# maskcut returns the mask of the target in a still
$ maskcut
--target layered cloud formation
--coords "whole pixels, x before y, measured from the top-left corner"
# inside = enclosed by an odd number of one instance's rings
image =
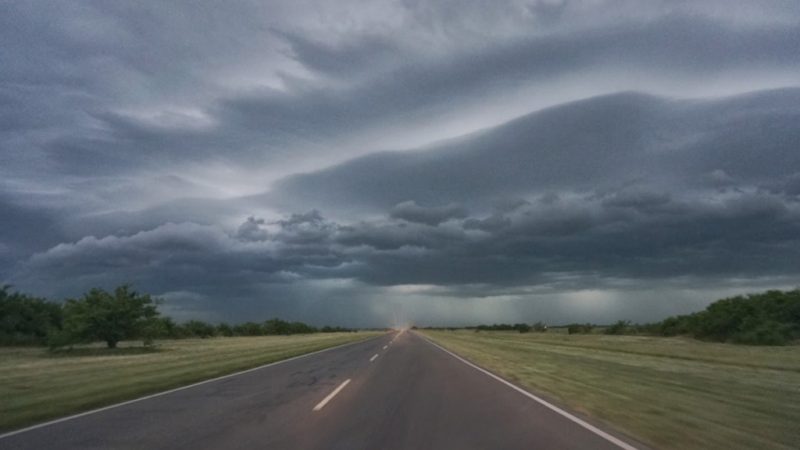
[[[75,295],[91,287],[130,282],[164,297],[166,310],[177,317],[235,320],[272,315],[348,325],[384,325],[396,320],[449,324],[499,320],[604,321],[620,319],[647,320],[695,309],[719,295],[752,289],[793,286],[800,270],[800,8],[795,2],[659,2],[597,1],[509,2],[491,7],[482,2],[337,2],[336,7],[317,2],[251,3],[178,7],[154,3],[14,4],[2,18],[0,64],[0,277],[21,290],[58,297]]]

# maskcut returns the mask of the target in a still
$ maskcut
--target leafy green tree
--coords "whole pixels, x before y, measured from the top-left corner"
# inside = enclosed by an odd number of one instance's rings
[[[291,322],[289,325],[289,334],[303,334],[316,333],[318,330],[314,327],[309,325],[302,322]]]
[[[567,325],[568,334],[589,334],[593,331],[594,325],[588,323],[584,324],[575,323]]]
[[[32,297],[18,292],[9,292],[10,286],[3,286],[0,290],[0,344],[40,344],[46,341],[48,334],[61,328],[63,316],[61,305],[41,298]]]
[[[620,320],[615,323],[604,330],[604,333],[608,335],[620,335],[625,334],[629,332],[631,326],[631,322],[626,320]]]
[[[216,328],[211,324],[202,321],[196,320],[191,320],[183,324],[183,327],[189,335],[196,337],[205,338],[215,336],[216,332]]]
[[[253,322],[244,322],[246,323],[239,324],[233,327],[234,335],[241,336],[259,336],[264,334],[264,330],[262,328],[260,324]]]
[[[216,334],[220,336],[230,337],[234,335],[234,333],[233,329],[229,324],[225,323],[221,323],[217,325],[216,330]]]
[[[518,323],[513,325],[513,328],[519,332],[520,333],[526,333],[530,332],[532,328],[530,325],[523,323]]]
[[[265,321],[262,327],[264,334],[269,335],[286,335],[291,334],[290,329],[291,327],[289,322],[276,318]]]
[[[658,333],[664,336],[673,336],[689,334],[690,330],[690,317],[685,315],[680,316],[671,316],[657,324]]]
[[[320,331],[323,332],[351,332],[355,330],[349,328],[338,326],[332,327],[327,325],[322,327]]]
[[[763,293],[725,298],[710,304],[704,311],[682,316],[670,317],[652,327],[662,335],[669,336],[684,334],[705,340],[757,345],[784,345],[800,338],[800,288],[789,291],[771,290]]]
[[[113,294],[101,289],[92,289],[80,299],[68,300],[64,306],[64,330],[70,343],[77,342],[88,342],[101,341],[105,342],[108,348],[116,348],[118,341],[143,337],[149,327],[153,326],[159,315],[155,301],[149,294],[140,294],[132,290],[129,285],[124,285],[115,289]]]
[[[155,318],[156,328],[158,331],[158,337],[173,339],[177,339],[186,337],[186,333],[182,326],[178,324],[170,317],[166,316],[162,317]]]

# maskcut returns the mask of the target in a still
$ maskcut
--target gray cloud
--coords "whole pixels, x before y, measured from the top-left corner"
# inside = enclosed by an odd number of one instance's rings
[[[408,221],[432,225],[437,225],[451,219],[465,218],[467,215],[467,211],[457,204],[452,203],[444,206],[429,207],[419,206],[413,200],[399,203],[392,208],[390,212],[391,217]]]
[[[344,225],[329,221],[316,211],[293,215],[270,224],[249,216],[236,231],[227,232],[217,227],[192,224],[169,224],[128,237],[86,238],[72,244],[62,244],[32,258],[18,280],[25,285],[82,285],[91,280],[114,280],[120,282],[133,278],[156,290],[165,290],[176,283],[216,293],[220,286],[239,286],[248,292],[254,284],[292,286],[300,292],[308,280],[342,280],[375,288],[408,285],[430,285],[491,295],[506,295],[528,286],[559,286],[560,291],[605,288],[611,280],[647,280],[663,284],[683,277],[736,278],[790,277],[799,270],[800,250],[795,237],[800,233],[800,202],[762,191],[720,194],[708,193],[711,199],[673,199],[659,195],[625,190],[611,193],[580,195],[547,203],[533,202],[502,215],[504,227],[475,229],[469,223],[486,219],[472,218],[461,223],[430,225],[383,219]],[[274,232],[266,233],[264,226],[275,226]]]
[[[627,183],[647,182],[658,189],[679,190],[709,183],[709,174],[723,173],[745,184],[762,184],[793,176],[800,164],[800,133],[794,125],[800,118],[800,89],[785,89],[711,101],[674,101],[636,94],[620,94],[595,98],[537,112],[496,128],[417,152],[398,152],[369,155],[319,172],[291,177],[278,183],[274,195],[278,201],[297,201],[312,205],[337,204],[336,198],[347,198],[345,206],[386,207],[408,199],[436,204],[504,198],[532,191],[564,189],[607,189]]]
[[[701,294],[784,282],[797,274],[800,143],[800,6],[794,1],[564,1],[512,0],[490,6],[481,1],[327,2],[296,1],[171,4],[156,2],[13,3],[0,18],[0,211],[0,280],[51,296],[74,295],[93,286],[131,282],[164,295],[176,316],[235,319],[257,312],[318,319],[355,317],[352,323],[374,324],[402,309],[442,321],[523,316],[575,317],[585,301],[608,305],[606,311],[592,309],[598,318],[629,309],[642,288],[657,285],[663,303],[683,289],[695,291],[674,308],[642,300],[643,318],[697,306]]]
[[[251,241],[263,241],[267,239],[269,235],[266,230],[262,227],[265,223],[264,219],[258,219],[250,215],[247,220],[240,225],[236,233],[236,237],[242,240]]]
[[[621,1],[591,6],[566,1],[557,14],[538,3],[511,7],[530,13],[518,17],[489,14],[481,4],[450,6],[419,3],[405,5],[399,13],[387,5],[375,17],[363,16],[364,23],[376,23],[352,30],[328,30],[322,25],[281,19],[281,13],[297,20],[297,9],[240,3],[218,15],[213,27],[194,27],[202,15],[196,11],[153,3],[135,10],[102,2],[45,11],[18,5],[8,13],[7,45],[4,60],[13,62],[0,75],[8,86],[9,114],[2,124],[13,129],[16,139],[60,165],[61,170],[86,175],[97,169],[108,171],[150,170],[163,164],[180,165],[187,158],[222,159],[232,166],[250,162],[290,164],[288,159],[312,158],[315,152],[328,152],[332,143],[365,138],[401,122],[411,129],[448,115],[456,106],[482,108],[493,98],[569,74],[582,73],[590,80],[594,71],[609,67],[692,78],[763,68],[774,73],[797,73],[797,27],[787,20],[795,10],[779,3],[761,8],[761,22],[741,24],[720,15],[697,13],[708,8],[677,4],[661,16],[658,2],[640,6],[640,13],[608,18],[599,13]],[[481,25],[508,25],[510,34],[483,46],[464,45],[481,38]],[[242,88],[225,86],[237,70],[267,82],[244,83]],[[386,15],[420,20],[410,28],[408,23],[383,25]],[[569,29],[569,34],[543,25],[543,21]],[[265,67],[249,67],[257,54]],[[539,94],[535,88],[527,96],[532,102]],[[39,33],[48,19],[56,24]],[[614,90],[630,88],[622,84],[604,88]]]

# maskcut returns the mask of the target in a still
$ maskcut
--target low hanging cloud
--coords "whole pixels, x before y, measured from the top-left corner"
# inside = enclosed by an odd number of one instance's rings
[[[574,195],[557,200],[539,198],[502,215],[506,226],[477,230],[471,223],[488,219],[475,217],[433,225],[389,217],[343,225],[326,219],[317,211],[294,215],[271,223],[249,216],[236,231],[187,223],[166,225],[128,237],[86,238],[72,244],[62,244],[31,258],[20,280],[23,284],[80,285],[87,280],[139,280],[154,289],[166,289],[175,283],[215,291],[215,286],[290,285],[301,291],[305,280],[350,280],[368,286],[387,288],[400,285],[463,286],[472,291],[503,295],[531,285],[557,285],[570,291],[600,287],[607,280],[668,280],[690,277],[724,278],[791,276],[799,271],[800,249],[795,236],[800,235],[800,202],[763,191],[708,193],[708,199],[677,199],[629,189],[611,193]],[[585,276],[563,278],[566,274],[592,274]]]
[[[399,203],[392,208],[390,212],[390,217],[403,220],[430,225],[437,225],[451,219],[465,218],[468,211],[457,204],[452,204],[436,207],[425,207],[417,205],[413,200]]]
[[[578,320],[589,311],[604,320],[635,309],[642,320],[690,310],[719,295],[758,286],[782,286],[797,276],[800,187],[800,4],[791,1],[511,0],[491,5],[478,1],[361,2],[292,1],[176,4],[148,1],[126,6],[102,1],[53,4],[10,2],[0,18],[0,251],[0,279],[26,291],[59,298],[126,281],[164,296],[175,317],[242,319],[260,314],[381,326],[400,309],[431,321],[527,320],[542,314],[555,320]],[[658,299],[641,294],[652,286]]]
[[[253,216],[249,216],[238,228],[235,235],[238,239],[248,241],[265,241],[269,236],[268,232],[262,227],[265,223],[265,219],[257,218]]]
[[[527,286],[551,286],[554,293],[595,289],[625,279],[631,289],[641,284],[701,277],[725,285],[725,280],[791,277],[799,271],[800,200],[793,189],[796,176],[788,149],[798,141],[792,128],[777,128],[780,132],[765,138],[759,167],[688,152],[702,142],[705,152],[722,150],[726,137],[693,124],[693,136],[702,136],[685,144],[669,131],[648,130],[663,137],[657,142],[636,134],[594,141],[586,147],[557,135],[550,140],[563,143],[562,159],[550,160],[540,132],[534,132],[530,143],[517,134],[513,146],[502,142],[515,129],[528,133],[552,122],[582,124],[595,116],[572,118],[589,110],[604,116],[609,108],[660,107],[662,100],[624,94],[545,111],[438,149],[362,158],[323,172],[291,178],[277,189],[295,186],[314,186],[305,204],[339,206],[326,195],[346,183],[354,188],[347,201],[377,212],[381,203],[392,205],[371,218],[352,221],[328,219],[317,209],[269,220],[251,215],[231,229],[212,223],[168,223],[135,233],[83,238],[36,254],[18,269],[11,281],[22,286],[58,286],[49,293],[77,292],[89,284],[134,281],[156,291],[170,293],[177,286],[191,286],[199,293],[174,298],[204,298],[203,305],[216,304],[205,296],[216,295],[242,299],[277,291],[291,298],[302,297],[309,286],[327,280],[359,289],[390,289],[394,286],[442,286],[453,295],[515,296]],[[422,207],[414,199],[391,204],[392,192],[370,189],[377,170],[381,179],[392,179],[398,167],[363,163],[389,157],[414,170],[408,184],[391,183],[405,195],[417,195],[430,203],[431,195],[419,186],[464,181],[463,186],[434,190],[436,198],[450,203]],[[597,152],[597,144],[611,149],[622,142],[635,148],[601,151],[593,162],[606,171],[578,173],[593,184],[569,190],[562,178],[574,176],[566,165],[560,178],[536,177],[554,169],[546,164],[577,161]],[[775,94],[770,92],[723,102],[736,118],[764,116],[777,123],[797,114],[793,106],[759,110]],[[482,178],[495,172],[506,172],[492,190]],[[463,197],[472,182],[483,186],[482,196]],[[478,212],[471,214],[455,200],[469,200]],[[737,148],[725,147],[723,151],[736,155]],[[234,292],[222,293],[225,286],[235,286]],[[710,168],[723,163],[728,170]],[[491,150],[494,160],[481,155]],[[654,164],[640,163],[654,157]],[[440,170],[448,169],[445,181]],[[720,110],[718,101],[709,106]]]
[[[457,202],[471,209],[533,192],[558,192],[562,190],[608,190],[630,183],[646,183],[656,192],[681,192],[687,190],[740,185],[775,186],[791,183],[800,171],[800,130],[795,125],[800,118],[800,89],[788,88],[714,100],[675,100],[634,93],[625,93],[596,97],[535,112],[495,128],[413,152],[392,152],[369,155],[324,170],[289,177],[277,183],[267,198],[279,204],[302,203],[317,207],[334,205],[346,208],[387,208],[409,199],[430,204]]]

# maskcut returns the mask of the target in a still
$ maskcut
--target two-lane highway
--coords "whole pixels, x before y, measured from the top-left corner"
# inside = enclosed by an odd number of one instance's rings
[[[630,448],[626,443],[581,421],[568,413],[533,399],[516,389],[471,366],[412,332],[395,332],[370,340],[329,350],[111,408],[0,437],[0,449],[389,449],[476,449],[533,448],[552,449],[583,448],[597,449]]]

